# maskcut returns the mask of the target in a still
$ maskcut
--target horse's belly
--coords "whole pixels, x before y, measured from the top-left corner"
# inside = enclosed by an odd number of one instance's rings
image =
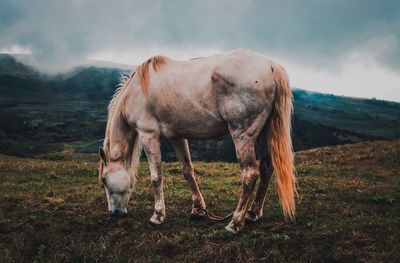
[[[219,112],[212,86],[211,86],[208,78],[194,83],[188,83],[185,85],[160,85],[150,100],[152,113],[156,116],[159,126],[162,135],[167,138],[208,139],[215,138],[224,135],[229,131],[226,122],[222,118]],[[164,83],[168,83],[166,80]]]
[[[171,139],[174,138],[199,139],[211,139],[219,137],[228,133],[228,128],[227,124],[223,120],[210,117],[211,118],[199,118],[194,115],[191,119],[184,118],[180,118],[180,116],[174,115],[175,119],[167,121],[160,121],[159,125],[160,131],[163,137]]]

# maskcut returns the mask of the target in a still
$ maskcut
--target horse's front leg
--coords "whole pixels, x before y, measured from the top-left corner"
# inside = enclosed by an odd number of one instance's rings
[[[195,177],[194,168],[191,159],[188,143],[187,139],[175,139],[170,141],[171,142],[175,150],[177,156],[179,160],[183,167],[183,174],[186,180],[190,186],[192,191],[192,203],[193,201],[191,215],[196,218],[206,216],[204,211],[206,207],[203,197],[200,191]]]
[[[156,224],[161,224],[164,220],[166,215],[165,211],[165,207],[163,191],[163,181],[161,167],[161,158],[160,141],[160,137],[158,132],[151,132],[149,133],[141,133],[140,136],[143,147],[148,160],[150,169],[151,177],[151,182],[153,186],[155,203],[154,208],[154,213],[150,220],[151,223]]]

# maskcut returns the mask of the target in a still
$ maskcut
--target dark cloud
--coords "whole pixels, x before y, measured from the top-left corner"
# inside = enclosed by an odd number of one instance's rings
[[[93,54],[98,54],[105,50],[138,51],[162,46],[164,50],[187,50],[201,48],[212,50],[228,50],[240,47],[247,47],[291,62],[299,77],[321,73],[319,83],[323,84],[323,79],[334,79],[338,76],[346,76],[347,81],[354,79],[345,72],[350,64],[354,70],[358,67],[360,77],[372,67],[380,67],[373,79],[379,82],[381,78],[390,78],[392,88],[399,85],[400,57],[400,5],[398,1],[346,0],[329,1],[319,0],[297,1],[265,1],[233,0],[217,1],[213,0],[193,1],[174,0],[164,1],[134,1],[130,0],[112,1],[78,0],[65,1],[43,0],[29,1],[1,0],[0,5],[0,51],[16,45],[30,48],[36,60],[42,68],[49,70],[57,70],[82,63]],[[370,81],[352,83],[360,88]],[[396,100],[400,100],[400,94],[396,94]],[[306,65],[312,68],[302,70]]]
[[[30,46],[38,60],[70,63],[83,58],[94,51],[109,48],[145,47],[155,45],[162,46],[183,47],[189,45],[203,46],[221,49],[229,49],[239,47],[248,47],[265,52],[283,53],[293,56],[306,58],[311,55],[310,61],[317,58],[323,59],[341,52],[345,49],[372,38],[390,34],[398,41],[400,37],[400,4],[396,1],[322,1],[318,0],[310,1],[172,1],[95,1],[87,0],[59,1],[46,0],[30,1],[17,1],[3,0],[0,5],[0,47],[6,47],[17,43],[21,45]],[[390,58],[381,58],[394,65],[398,62],[399,48],[396,46],[391,49]]]

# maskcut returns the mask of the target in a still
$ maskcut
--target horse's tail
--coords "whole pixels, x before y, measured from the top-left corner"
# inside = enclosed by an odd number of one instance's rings
[[[288,217],[293,220],[295,216],[295,202],[296,186],[294,164],[294,158],[291,136],[292,93],[287,75],[283,67],[277,64],[275,64],[271,67],[276,84],[275,100],[269,122],[268,137],[269,152],[271,155],[271,160],[275,175],[278,195],[283,212],[286,218]]]

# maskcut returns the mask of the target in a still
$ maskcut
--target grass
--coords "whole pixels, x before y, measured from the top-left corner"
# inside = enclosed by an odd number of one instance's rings
[[[316,149],[296,153],[296,165],[298,172],[299,193],[296,222],[290,223],[284,221],[276,196],[274,182],[270,187],[266,201],[263,218],[255,224],[248,224],[242,233],[233,235],[223,230],[226,223],[217,223],[206,220],[190,221],[191,194],[177,163],[163,163],[167,214],[166,221],[158,227],[148,223],[153,209],[153,199],[147,163],[141,163],[136,191],[128,206],[129,217],[121,219],[110,218],[106,211],[106,196],[97,182],[97,163],[93,161],[76,160],[64,161],[49,161],[18,158],[0,155],[0,258],[5,262],[81,261],[180,262],[216,262],[297,261],[400,261],[400,162],[400,141],[385,142],[381,141]],[[240,192],[239,169],[237,164],[217,162],[213,163],[195,162],[199,182],[209,210],[221,215],[227,214],[234,209]]]

